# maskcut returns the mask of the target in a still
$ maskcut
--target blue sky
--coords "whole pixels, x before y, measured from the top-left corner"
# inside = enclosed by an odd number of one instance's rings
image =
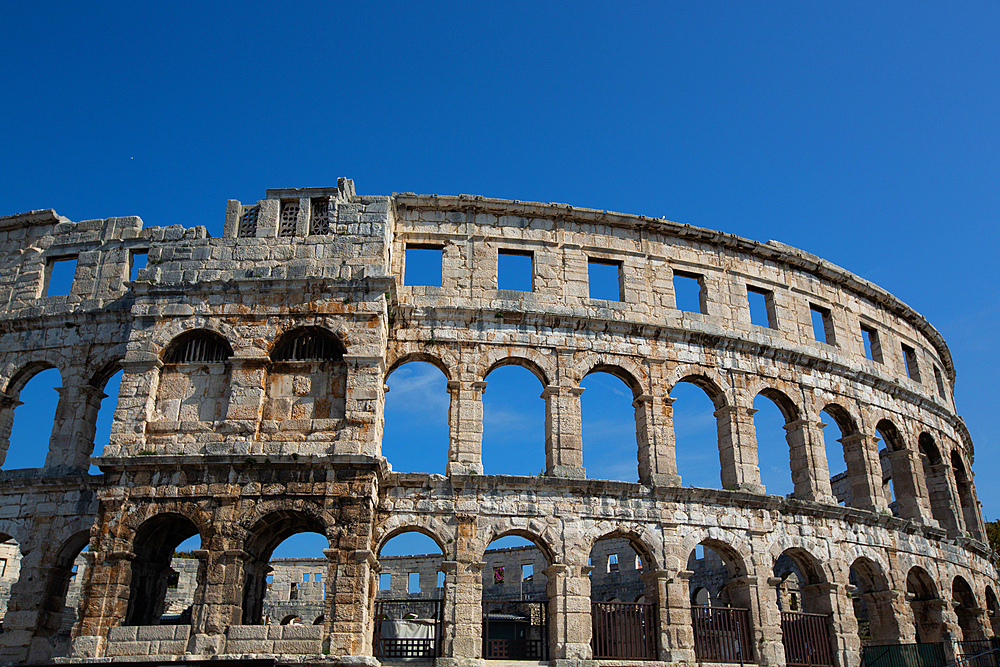
[[[605,3],[495,3],[471,10],[465,3],[297,3],[293,5],[200,3],[33,3],[9,3],[0,32],[0,77],[6,102],[0,117],[0,215],[48,207],[75,220],[139,214],[147,225],[204,225],[220,236],[227,198],[256,201],[268,187],[330,186],[340,176],[354,177],[359,193],[467,193],[523,200],[553,201],[673,219],[765,241],[776,239],[822,256],[886,288],[928,318],[948,340],[958,371],[956,401],[976,443],[976,471],[1000,466],[1000,443],[993,425],[1000,361],[994,332],[1000,328],[1000,305],[995,297],[1000,197],[1000,5],[994,2],[763,2],[637,3],[612,9]],[[539,443],[537,386],[503,402],[500,376],[491,378],[486,397],[487,457],[522,427],[490,437],[491,425],[512,423],[509,415],[529,410],[524,438]],[[585,439],[627,443],[627,456],[610,456],[609,467],[633,457],[633,439],[610,410],[585,427]],[[977,486],[987,519],[1000,518],[1000,488],[980,475]],[[584,405],[623,388],[596,377],[583,396]],[[390,401],[406,393],[402,376],[390,378]],[[522,461],[533,474],[539,458],[534,448]],[[592,471],[605,465],[594,450],[586,463]]]

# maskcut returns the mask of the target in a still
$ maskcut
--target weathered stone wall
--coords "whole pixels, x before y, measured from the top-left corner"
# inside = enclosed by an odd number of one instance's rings
[[[702,568],[689,559],[699,543],[715,551],[727,569],[717,599],[750,612],[755,661],[771,665],[785,663],[778,599],[791,591],[777,563],[792,563],[802,609],[830,617],[830,646],[837,667],[856,664],[860,645],[853,600],[863,597],[874,640],[952,642],[988,632],[982,610],[996,598],[997,582],[973,485],[974,445],[952,402],[955,371],[943,338],[918,313],[879,288],[817,257],[774,242],[762,243],[666,221],[553,204],[421,195],[359,196],[344,178],[335,189],[271,190],[257,204],[227,203],[224,237],[211,239],[203,227],[142,228],[138,217],[72,222],[45,210],[0,219],[0,455],[5,453],[21,389],[38,371],[55,367],[63,379],[44,469],[0,472],[0,538],[17,540],[23,559],[0,634],[0,658],[39,663],[70,652],[74,659],[271,654],[284,658],[374,663],[373,619],[382,544],[400,532],[415,529],[435,539],[443,554],[442,665],[477,664],[482,658],[482,599],[524,588],[518,561],[499,585],[486,546],[506,534],[532,540],[532,595],[547,604],[549,658],[559,661],[591,660],[591,599],[654,603],[659,624],[655,657],[678,664],[695,660],[690,604]],[[407,361],[430,361],[445,373],[451,398],[447,476],[395,472],[381,454],[386,377]],[[482,398],[492,369],[505,364],[523,365],[539,377],[546,406],[544,476],[531,478],[489,474],[482,461]],[[582,378],[598,370],[619,376],[633,392],[636,427],[636,483],[586,479],[580,409]],[[268,599],[268,561],[278,542],[305,530],[328,537],[320,626],[260,626],[282,600]],[[679,381],[697,384],[714,401],[719,453],[719,489],[685,488],[676,470],[670,391]],[[792,495],[768,495],[760,480],[753,415],[758,394],[775,401],[785,416]],[[190,618],[175,626],[156,625],[172,605],[167,585],[173,548],[198,535]],[[87,475],[102,388],[119,368],[123,373],[111,436],[98,460],[102,475]],[[407,247],[441,249],[442,286],[408,286],[404,280]],[[531,255],[531,292],[498,290],[498,256],[507,252]],[[73,562],[89,546],[71,649],[60,630]],[[847,473],[830,484],[821,411],[834,417],[841,432]],[[589,263],[612,264],[619,272],[619,300],[590,298]],[[51,262],[71,257],[78,261],[69,295],[45,295]],[[677,310],[673,276],[698,280],[700,313]],[[747,291],[765,295],[770,326],[751,324]],[[826,343],[814,336],[812,312],[823,315]],[[147,254],[147,267],[128,281],[135,254]],[[863,330],[878,343],[867,358]]]

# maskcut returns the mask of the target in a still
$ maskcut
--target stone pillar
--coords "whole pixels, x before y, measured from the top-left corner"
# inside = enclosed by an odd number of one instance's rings
[[[882,471],[875,439],[862,433],[855,433],[844,437],[839,440],[842,446],[850,480],[853,507],[877,512],[889,510],[882,489]]]
[[[567,660],[590,660],[592,656],[591,638],[592,628],[589,572],[591,566],[575,564],[553,564],[544,571],[547,581],[546,591],[549,603],[549,629],[550,661]]]
[[[270,360],[266,357],[246,357],[234,356],[229,359],[231,365],[230,382],[230,395],[223,427],[227,434],[251,435],[256,433],[260,421],[265,392],[266,374],[266,367]]]
[[[374,457],[381,454],[381,440],[384,417],[384,393],[385,361],[382,356],[344,354],[343,359],[347,367],[347,374],[345,392],[345,427],[338,436],[335,446],[335,454],[357,454]]]
[[[854,614],[852,600],[848,597],[846,587],[840,584],[823,582],[801,586],[803,608],[811,613],[828,614],[831,620],[829,626],[831,651],[835,666],[840,667],[851,667],[858,664],[860,657],[860,643],[857,620]]]
[[[583,479],[587,476],[583,463],[582,423],[580,398],[584,390],[580,387],[550,385],[543,390],[541,397],[545,400],[546,432],[545,446],[546,452],[546,474],[551,476]]]
[[[124,456],[135,455],[145,448],[147,424],[154,412],[161,370],[163,365],[159,358],[150,354],[129,353],[122,363],[123,374],[120,387],[119,400],[116,407],[109,442],[104,451],[105,456]]]
[[[651,598],[648,591],[655,586],[659,605],[660,641],[660,660],[672,663],[694,663],[696,659],[690,597],[690,580],[695,573],[687,570],[680,571],[671,580],[666,570],[656,570],[642,575],[647,587],[647,598]]]
[[[923,481],[922,465],[916,453],[906,449],[888,452],[891,467],[893,487],[900,517],[918,522],[926,522],[931,516],[923,491],[926,487]]]
[[[72,657],[103,657],[108,630],[122,623],[127,612],[130,592],[131,564],[136,555],[129,551],[92,551],[83,553],[87,562],[81,594],[82,603],[79,609],[79,619],[73,630]]]
[[[916,641],[912,636],[912,623],[905,617],[910,613],[905,603],[905,596],[894,591],[887,590],[862,593],[856,593],[867,605],[870,636],[875,643],[910,643]],[[904,633],[904,626],[909,626],[909,633]]]
[[[81,385],[68,383],[63,387],[55,388],[59,395],[45,467],[71,467],[85,470],[89,469],[91,455],[95,447],[96,420],[105,394],[99,389],[87,384]]]
[[[720,453],[721,479],[724,488],[747,491],[753,493],[764,493],[764,488],[760,481],[755,432],[753,417],[757,410],[740,406],[726,405],[716,410],[714,414],[717,420],[718,437]]]
[[[785,423],[786,437],[790,453],[791,475],[794,486],[794,498],[830,504],[838,504],[832,493],[821,428],[826,424],[803,419]]]
[[[781,612],[777,603],[780,588],[785,580],[777,577],[767,577],[767,587],[757,589],[755,599],[758,608],[751,612],[754,616],[756,635],[757,639],[756,646],[758,651],[757,660],[759,664],[774,665],[785,665],[785,657],[781,624]]]
[[[472,658],[476,663],[482,660],[483,633],[482,622],[483,615],[482,594],[482,571],[486,563],[474,560],[457,560],[453,561],[443,561],[442,566],[445,576],[443,647],[443,657],[437,662],[444,667],[461,664],[466,666]]]
[[[379,568],[377,559],[372,552],[365,550],[323,549],[329,561],[327,577],[328,584],[324,610],[324,624],[329,632],[330,656],[363,656],[372,654],[372,632],[370,613],[374,596],[373,575]]]
[[[949,539],[953,539],[962,535],[962,522],[957,510],[960,506],[960,502],[951,481],[951,466],[943,462],[935,465],[927,465],[925,471],[925,480],[928,498],[932,513],[937,520],[940,527],[947,531]]]
[[[447,466],[447,474],[483,474],[482,455],[483,411],[482,399],[487,383],[483,381],[474,381],[452,380],[447,383],[447,388],[451,398],[449,410],[449,460]]]
[[[637,431],[639,481],[644,484],[662,486],[680,486],[681,479],[677,472],[676,464],[674,435],[672,427],[672,399],[668,396],[658,396],[651,394],[643,394],[632,401],[635,411]]]
[[[6,393],[0,392],[0,466],[5,460],[9,446],[9,440],[12,429],[14,419],[15,409],[23,403]]]

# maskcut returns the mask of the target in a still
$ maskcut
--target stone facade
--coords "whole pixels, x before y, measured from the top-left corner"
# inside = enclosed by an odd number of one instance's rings
[[[955,370],[944,339],[921,315],[875,285],[803,251],[657,219],[551,204],[425,195],[359,196],[344,178],[335,188],[271,190],[256,204],[228,203],[223,238],[211,238],[203,227],[144,228],[137,217],[72,222],[47,209],[0,218],[0,457],[5,455],[21,387],[42,369],[57,368],[63,380],[44,468],[0,474],[0,536],[21,546],[21,573],[11,590],[0,641],[0,659],[12,662],[266,655],[289,661],[376,664],[373,630],[381,545],[402,531],[418,530],[440,545],[444,577],[440,664],[481,664],[487,544],[504,535],[521,535],[538,547],[532,577],[544,575],[548,658],[565,665],[592,661],[591,572],[604,566],[591,553],[601,538],[624,539],[639,561],[618,551],[618,566],[641,569],[642,600],[657,607],[656,659],[679,664],[696,661],[691,615],[692,554],[699,544],[716,552],[726,567],[723,602],[750,611],[753,662],[784,665],[780,599],[791,601],[789,579],[794,572],[797,606],[828,618],[831,655],[837,667],[858,664],[860,641],[854,600],[863,599],[873,640],[954,642],[989,635],[998,585],[973,484],[974,444],[952,401]],[[448,377],[449,464],[445,477],[396,470],[381,454],[386,377],[410,360],[434,363]],[[546,408],[544,476],[491,475],[482,465],[482,399],[490,371],[505,364],[523,365],[541,381]],[[586,478],[581,430],[581,379],[597,371],[615,374],[632,390],[635,412],[637,484]],[[307,531],[326,535],[321,625],[263,625],[271,552],[287,536]],[[686,488],[676,471],[670,390],[681,381],[704,389],[716,406],[720,489]],[[794,493],[770,496],[760,482],[753,414],[757,394],[777,402],[784,416]],[[200,539],[189,621],[176,625],[159,624],[168,609],[171,552],[192,535]],[[96,462],[103,474],[88,475],[104,383],[120,368],[123,372],[110,440]],[[404,282],[407,248],[438,249],[442,260],[441,286],[411,286]],[[498,290],[498,257],[508,252],[532,257],[531,292]],[[847,466],[846,479],[830,485],[820,412],[837,420]],[[71,645],[60,632],[74,562],[85,546],[86,565]],[[617,268],[619,299],[591,299],[587,278],[592,262]],[[75,277],[69,295],[46,295],[53,262],[75,257]],[[698,281],[701,312],[678,311],[672,280],[679,276]],[[748,293],[765,298],[769,327],[751,324]],[[129,280],[135,255],[146,254],[148,266]],[[812,318],[822,318],[824,343],[817,339]]]

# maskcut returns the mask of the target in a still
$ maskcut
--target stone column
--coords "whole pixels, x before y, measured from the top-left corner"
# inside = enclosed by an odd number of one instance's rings
[[[79,611],[79,619],[73,630],[72,655],[76,657],[103,657],[108,629],[121,624],[127,612],[130,592],[131,564],[136,555],[129,551],[84,552],[87,563],[81,594],[82,602]]]
[[[842,446],[850,480],[853,507],[877,512],[887,511],[888,507],[882,490],[882,471],[875,439],[863,433],[856,433],[842,437],[839,441]]]
[[[639,472],[639,481],[644,484],[662,486],[678,486],[682,483],[676,467],[674,434],[672,427],[672,399],[668,396],[659,396],[652,394],[642,394],[633,401],[636,416]]]
[[[657,570],[642,575],[647,587],[647,598],[650,598],[648,591],[655,587],[659,609],[660,637],[660,660],[672,663],[694,663],[696,658],[690,599],[690,580],[694,575],[693,571],[682,570],[671,579],[668,572],[664,570]]]
[[[877,643],[892,643],[898,641],[902,643],[908,643],[916,641],[913,637],[907,637],[903,630],[905,625],[909,625],[912,635],[912,623],[902,623],[904,617],[899,615],[910,613],[905,603],[905,596],[894,591],[887,590],[862,593],[857,593],[866,604],[868,612],[869,632],[873,641]]]
[[[832,492],[821,429],[825,424],[804,419],[800,419],[785,424],[786,438],[790,453],[791,475],[794,486],[794,498],[830,504],[837,504]]]
[[[338,437],[335,447],[335,454],[357,454],[374,457],[380,455],[382,429],[384,421],[384,393],[385,361],[382,356],[344,354],[343,359],[347,367],[347,373],[345,393],[345,422],[346,426]]]
[[[927,488],[928,501],[931,507],[931,511],[937,520],[940,527],[947,531],[949,539],[953,539],[962,535],[962,522],[957,511],[960,506],[960,502],[957,496],[957,492],[951,484],[951,466],[944,462],[934,465],[928,465],[924,475]],[[926,473],[930,473],[929,477]]]
[[[583,479],[587,476],[583,463],[582,423],[580,398],[584,390],[580,387],[550,385],[543,390],[541,397],[545,400],[546,432],[545,446],[546,452],[546,474],[551,476]]]
[[[567,660],[590,660],[592,656],[591,638],[592,628],[589,573],[591,566],[576,564],[553,564],[544,571],[547,581],[546,591],[549,603],[549,629],[550,661]]]
[[[372,632],[370,613],[375,592],[372,585],[373,575],[379,568],[377,559],[373,553],[367,550],[323,549],[329,561],[327,579],[328,584],[324,610],[324,624],[329,632],[330,656],[363,656],[372,654]]]
[[[772,665],[785,665],[785,657],[781,624],[781,611],[778,606],[777,601],[780,588],[784,580],[777,577],[767,577],[767,586],[756,590],[757,594],[754,598],[757,609],[751,608],[751,612],[754,617],[756,636],[757,661],[761,664]]]
[[[848,596],[846,587],[840,584],[823,582],[801,586],[803,608],[811,613],[826,614],[830,616],[829,637],[834,664],[838,667],[851,667],[857,664],[860,658],[860,642],[857,621],[854,615],[853,604]]]
[[[764,488],[760,481],[755,432],[753,417],[757,410],[740,406],[726,405],[716,410],[714,414],[717,420],[718,438],[720,451],[721,479],[724,488],[748,491],[752,493],[764,493]]]
[[[94,440],[98,413],[105,394],[99,389],[87,384],[82,385],[66,383],[67,386],[55,388],[59,395],[45,467],[70,467],[85,470],[89,469],[91,455],[94,449]]]
[[[246,567],[250,556],[241,549],[228,550],[214,554],[210,550],[199,549],[191,552],[199,560],[191,619],[191,637],[188,648],[189,653],[200,655],[212,655],[223,653],[226,629],[231,625],[243,624],[243,596],[246,583]]]
[[[145,448],[147,423],[153,415],[158,389],[160,374],[163,364],[156,355],[141,353],[129,353],[121,364],[123,371],[118,402],[115,411],[109,442],[104,451],[105,456],[122,456],[135,455]]]
[[[443,561],[442,566],[445,576],[443,647],[443,658],[439,658],[437,662],[443,667],[451,667],[457,665],[468,665],[471,658],[475,663],[482,660],[483,631],[482,624],[483,613],[482,596],[482,572],[486,563],[476,560],[457,560],[453,561]]]
[[[449,410],[449,461],[447,467],[447,474],[483,474],[482,455],[483,411],[482,399],[487,383],[483,381],[452,380],[447,383],[447,388],[451,398]]]
[[[931,516],[922,490],[927,487],[923,483],[922,465],[916,453],[906,449],[888,452],[891,467],[893,487],[900,517],[918,522],[926,522]]]
[[[9,440],[13,424],[15,408],[23,404],[15,398],[6,393],[0,392],[0,465],[4,463],[9,445]]]

